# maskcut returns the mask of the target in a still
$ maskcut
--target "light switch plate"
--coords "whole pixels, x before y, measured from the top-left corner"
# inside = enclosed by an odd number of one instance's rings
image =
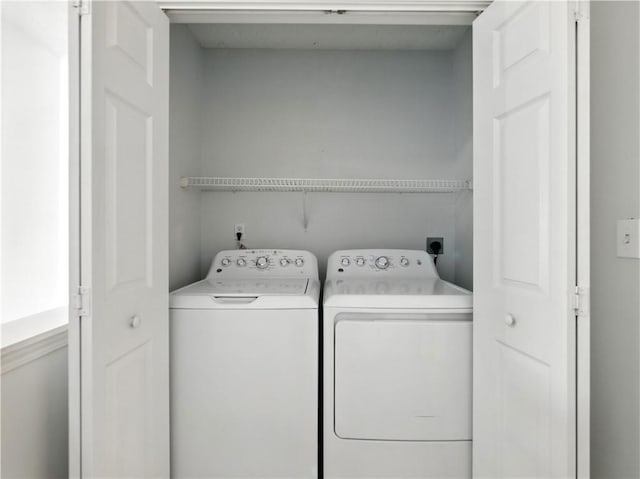
[[[624,258],[635,258],[640,259],[640,219],[617,220],[617,257]]]

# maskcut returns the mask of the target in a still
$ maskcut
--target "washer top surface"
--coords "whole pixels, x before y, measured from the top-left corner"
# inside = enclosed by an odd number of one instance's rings
[[[470,310],[472,306],[472,293],[451,283],[440,279],[432,259],[426,252],[417,250],[392,250],[386,249],[368,250],[344,250],[333,253],[328,260],[327,273],[324,295],[324,306],[329,307],[333,306],[348,308],[382,308],[451,309]]]
[[[205,279],[170,293],[170,309],[303,309],[318,308],[319,288],[317,261],[314,255],[306,251],[290,250],[230,250],[218,252]]]

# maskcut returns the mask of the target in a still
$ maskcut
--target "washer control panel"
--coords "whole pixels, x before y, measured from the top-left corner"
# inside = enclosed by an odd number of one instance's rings
[[[228,250],[219,252],[215,257],[209,271],[208,278],[232,277],[241,277],[245,278],[257,276],[262,277],[266,276],[271,277],[302,277],[317,278],[318,273],[316,257],[311,252],[300,250],[268,250],[264,249],[256,250],[242,249],[244,250]]]
[[[327,277],[369,277],[373,275],[379,275],[403,277],[439,277],[431,258],[425,251],[415,250],[403,250],[381,249],[379,250],[343,250],[333,253],[329,259],[327,269]]]

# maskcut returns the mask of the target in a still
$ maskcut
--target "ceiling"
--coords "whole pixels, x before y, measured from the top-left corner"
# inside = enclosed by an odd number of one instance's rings
[[[450,50],[456,47],[470,26],[463,25],[367,25],[313,24],[213,24],[197,23],[188,26],[203,47],[208,48],[245,48],[290,49],[346,50]]]

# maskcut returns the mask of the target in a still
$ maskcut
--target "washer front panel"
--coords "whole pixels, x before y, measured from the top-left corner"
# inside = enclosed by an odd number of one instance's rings
[[[419,441],[471,440],[472,331],[471,314],[428,314],[342,313],[337,316],[334,325],[335,342],[334,361],[335,382],[334,399],[334,429],[337,436],[344,439]]]

